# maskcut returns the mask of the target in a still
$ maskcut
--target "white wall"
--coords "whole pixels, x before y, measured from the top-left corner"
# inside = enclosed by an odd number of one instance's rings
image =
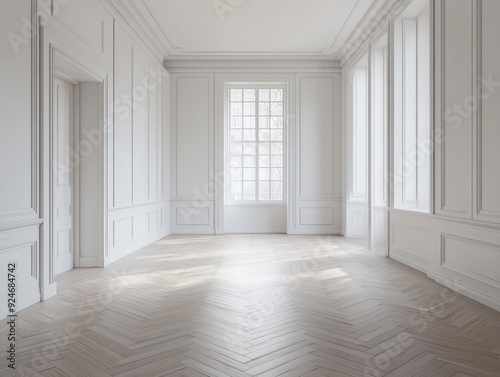
[[[287,65],[279,62],[270,62],[270,67],[283,65],[279,73],[275,73],[276,68],[268,69],[257,63],[249,61],[242,67],[235,69],[232,62],[208,62],[205,68],[203,62],[194,63],[191,68],[179,68],[174,61],[166,63],[172,76],[171,91],[171,152],[171,188],[172,196],[171,229],[173,234],[219,234],[225,232],[225,220],[234,218],[231,208],[224,209],[223,169],[224,85],[229,82],[285,82],[289,92],[289,118],[287,123],[288,153],[288,189],[287,224],[282,222],[284,207],[252,209],[247,213],[256,219],[252,227],[232,221],[227,231],[254,232],[274,230],[278,232],[285,231],[291,234],[339,234],[341,227],[341,84],[338,69],[308,69],[303,67],[291,71]],[[260,216],[266,220],[259,223]]]
[[[37,82],[36,47],[38,42],[37,38],[30,39],[31,34],[22,35],[23,19],[29,25],[36,10],[36,0],[4,1],[0,15],[0,34],[3,36],[0,41],[1,60],[0,69],[0,174],[1,178],[0,191],[0,301],[7,304],[7,266],[9,262],[17,262],[17,308],[21,309],[40,300],[40,285],[45,286],[49,284],[47,276],[40,276],[39,265],[44,262],[41,256],[41,236],[40,232],[41,216],[39,199],[38,142],[39,125],[37,118],[36,87],[32,87],[32,82]],[[6,305],[1,305],[0,318],[6,315]]]
[[[146,51],[143,45],[137,41],[126,27],[115,21],[114,28],[114,92],[115,110],[114,115],[115,127],[109,147],[113,153],[109,162],[110,185],[112,189],[111,201],[109,205],[108,230],[108,263],[117,259],[168,234],[168,202],[164,188],[165,148],[167,148],[164,138],[165,128],[163,121],[163,90],[165,71],[156,58]]]
[[[50,8],[35,0],[6,1],[2,6],[0,27],[4,36],[0,44],[2,54],[0,98],[1,114],[0,145],[0,171],[2,178],[0,197],[0,277],[4,276],[7,262],[18,260],[18,310],[58,292],[54,276],[54,260],[50,227],[53,166],[51,162],[52,80],[56,73],[79,86],[80,113],[78,120],[80,138],[68,155],[67,167],[79,175],[80,212],[75,213],[77,223],[82,221],[81,253],[75,261],[76,266],[102,267],[168,234],[169,230],[169,186],[168,163],[169,153],[168,74],[162,66],[162,54],[154,48],[147,35],[143,35],[125,22],[121,15],[125,11],[119,2],[88,0],[66,2],[54,0]],[[1,278],[0,297],[5,301],[6,278]],[[30,34],[32,17],[35,26]]]

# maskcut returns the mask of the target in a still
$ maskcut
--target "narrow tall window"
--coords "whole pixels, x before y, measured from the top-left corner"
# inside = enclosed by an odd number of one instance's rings
[[[229,105],[228,160],[230,184],[229,183],[229,202],[284,202],[284,89],[277,87],[261,87],[230,87],[229,92]]]

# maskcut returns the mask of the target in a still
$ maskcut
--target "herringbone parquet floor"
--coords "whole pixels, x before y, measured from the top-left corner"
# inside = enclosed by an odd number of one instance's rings
[[[169,237],[104,269],[76,269],[59,277],[59,296],[21,312],[19,319],[18,370],[14,373],[6,367],[4,356],[0,362],[0,375],[104,377],[201,376],[225,377],[330,376],[396,377],[425,376],[439,377],[500,376],[500,314],[442,287],[416,272],[341,237],[268,235]],[[4,320],[0,328],[0,343],[5,350],[7,328]]]

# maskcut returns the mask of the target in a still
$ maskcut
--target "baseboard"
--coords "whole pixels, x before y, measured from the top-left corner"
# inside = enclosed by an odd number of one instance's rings
[[[229,229],[225,228],[225,234],[286,234],[286,229],[280,228],[233,228]]]
[[[434,270],[430,270],[428,274],[429,278],[433,279],[440,284],[469,298],[500,312],[500,302],[498,298],[500,294],[499,290],[490,286],[484,288],[484,284],[464,277],[463,280],[468,282],[467,286],[462,283],[457,284],[457,278],[456,274],[450,275]],[[486,288],[495,291],[491,294],[485,293]]]
[[[79,260],[79,268],[102,268],[106,265],[105,260],[106,258],[95,257],[95,258],[80,257]]]
[[[423,258],[419,257],[415,255],[399,249],[391,248],[389,252],[389,258],[397,261],[408,266],[426,274],[428,273],[429,269],[429,261]]]
[[[286,233],[290,235],[334,235],[339,236],[337,235],[342,235],[342,233],[340,229],[325,230],[321,229],[296,229],[292,230],[288,230]]]
[[[185,229],[175,229],[175,228],[171,230],[171,235],[214,235],[215,233],[213,229]]]

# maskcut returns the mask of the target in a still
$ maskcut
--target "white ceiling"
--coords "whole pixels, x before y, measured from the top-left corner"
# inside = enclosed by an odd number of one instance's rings
[[[127,0],[129,6],[141,22],[155,37],[166,53],[172,58],[178,57],[247,56],[292,56],[337,58],[337,54],[352,32],[377,0]]]

